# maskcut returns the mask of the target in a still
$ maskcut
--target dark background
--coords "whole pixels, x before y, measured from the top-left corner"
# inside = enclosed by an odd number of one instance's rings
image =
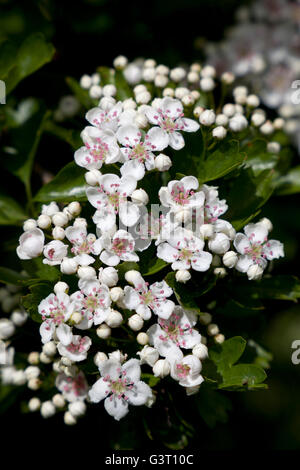
[[[14,93],[19,98],[33,95],[44,101],[48,107],[55,109],[61,96],[69,92],[65,82],[65,76],[72,76],[78,79],[85,73],[93,73],[98,65],[111,65],[115,55],[124,54],[131,60],[137,57],[154,58],[159,62],[171,66],[203,58],[201,47],[207,40],[219,40],[223,37],[225,29],[234,23],[234,13],[238,7],[249,2],[234,0],[165,0],[145,2],[138,1],[90,0],[71,2],[52,0],[19,2],[0,0],[0,39],[7,37],[19,42],[30,33],[41,30],[53,43],[57,51],[54,60],[19,85]],[[264,316],[232,322],[231,335],[243,335],[249,328],[256,332],[256,338],[266,348],[272,351],[274,358],[268,379],[269,391],[229,394],[233,404],[228,423],[220,423],[213,429],[208,429],[200,419],[190,448],[216,450],[227,449],[300,449],[300,365],[296,366],[291,363],[291,344],[294,339],[300,339],[300,311],[297,305],[288,305],[277,301]],[[120,433],[128,433],[129,442],[131,431],[126,423],[120,425],[95,407],[74,429],[62,425],[62,414],[49,420],[42,420],[39,415],[20,415],[18,404],[1,418],[1,426],[10,442],[32,442],[46,446],[55,443],[59,447],[65,443],[79,444],[82,450],[89,444],[89,450],[110,449]],[[299,196],[273,197],[263,210],[262,215],[271,217],[275,227],[273,236],[284,242],[287,256],[284,261],[278,263],[275,271],[298,275],[299,271],[298,257],[299,253],[298,242],[300,233]],[[54,172],[73,158],[71,148],[50,138],[42,142],[38,155],[38,161],[47,162],[47,169]],[[143,432],[134,443],[135,449],[160,447],[159,441],[146,441]],[[8,177],[3,184],[6,189],[13,184],[16,197],[19,190],[22,201],[21,189],[16,182]],[[217,321],[222,328],[228,320],[220,317]],[[3,232],[3,238],[10,237],[10,232]]]

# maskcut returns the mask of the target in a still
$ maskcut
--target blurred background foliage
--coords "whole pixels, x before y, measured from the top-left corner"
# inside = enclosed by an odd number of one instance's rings
[[[23,159],[15,169],[7,153],[1,155],[1,204],[5,207],[5,198],[10,197],[18,204],[20,227],[25,216],[22,212],[25,190],[30,199],[31,190],[28,184],[28,168],[33,164],[32,186],[34,192],[64,165],[73,160],[73,146],[55,137],[43,127],[49,113],[54,112],[61,96],[71,93],[65,79],[69,76],[79,79],[83,73],[93,73],[98,65],[111,65],[114,56],[124,53],[130,60],[140,56],[153,58],[170,66],[203,58],[203,46],[206,40],[221,40],[226,29],[233,24],[236,9],[247,2],[236,0],[177,0],[152,1],[146,6],[139,1],[99,0],[78,0],[72,3],[57,0],[27,1],[0,0],[0,70],[18,53],[30,36],[43,42],[44,56],[25,73],[30,76],[20,82],[24,63],[13,75],[14,92],[7,98],[7,106],[0,105],[1,148],[16,147],[23,155]],[[218,409],[218,402],[208,412],[207,426],[201,418],[197,419],[190,446],[205,449],[239,449],[252,447],[264,449],[300,449],[300,365],[292,365],[291,358],[293,341],[300,338],[300,308],[296,303],[289,308],[279,300],[274,300],[270,309],[264,315],[236,318],[226,317],[226,326],[232,334],[248,337],[253,331],[257,341],[274,355],[268,375],[269,391],[230,393],[232,403]],[[2,420],[8,435],[25,435],[27,428],[38,429],[41,436],[36,435],[36,443],[46,441],[49,434],[55,432],[57,443],[63,438],[77,439],[80,432],[90,425],[97,431],[90,444],[98,442],[100,433],[103,447],[117,446],[127,449],[133,437],[127,422],[115,423],[108,417],[99,422],[96,407],[74,429],[64,427],[59,416],[50,421],[42,420],[39,415],[20,415],[18,403],[5,414]],[[273,237],[285,243],[286,258],[276,264],[276,273],[299,274],[299,244],[300,232],[299,193],[272,197],[263,210],[262,215],[270,218],[274,225]],[[1,238],[1,256],[5,256],[5,265],[18,269],[14,246],[21,231],[13,227],[4,227]],[[145,429],[140,429],[137,416],[136,449],[145,446]],[[161,440],[147,441],[147,447],[159,448]],[[70,127],[80,129],[82,120],[75,118]],[[11,41],[8,56],[2,53],[7,40]],[[182,401],[182,408],[188,407],[193,414],[193,406]],[[38,43],[29,46],[37,54]],[[221,313],[217,322],[223,327]],[[22,182],[13,175],[21,175]],[[34,348],[34,337],[29,347]],[[31,36],[41,32],[43,36]],[[229,413],[227,423],[225,410]],[[166,428],[166,433],[171,433],[170,428]],[[37,128],[40,132],[37,141]],[[205,400],[205,392],[201,399]]]

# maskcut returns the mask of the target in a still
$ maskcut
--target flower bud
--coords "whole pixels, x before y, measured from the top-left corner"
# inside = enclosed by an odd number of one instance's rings
[[[214,78],[216,75],[216,70],[213,66],[209,65],[207,65],[202,68],[201,72],[200,72],[202,77],[209,77]]]
[[[61,227],[55,226],[52,231],[52,235],[55,240],[63,240],[65,237],[65,232],[63,228]]]
[[[219,267],[214,269],[214,274],[219,277],[222,278],[224,278],[227,274],[226,269],[222,267]]]
[[[153,373],[155,377],[158,377],[163,378],[170,374],[170,366],[169,362],[165,359],[159,359],[155,364],[153,368]]]
[[[137,112],[134,119],[134,123],[137,124],[135,125],[141,129],[147,127],[148,123],[148,121],[144,113],[142,112]]]
[[[281,147],[279,143],[274,141],[275,142],[269,142],[267,145],[267,151],[274,154],[278,154],[280,151]]]
[[[98,368],[100,364],[101,362],[102,364],[102,362],[107,360],[108,359],[107,355],[103,352],[97,352],[95,356],[94,357],[94,363]]]
[[[108,97],[115,96],[117,91],[116,86],[112,84],[107,84],[102,88],[102,92],[105,97]]]
[[[202,91],[207,92],[214,90],[215,84],[214,80],[210,77],[203,77],[205,78],[201,78],[200,83],[200,87]]]
[[[147,334],[143,332],[141,332],[137,335],[136,339],[138,343],[138,344],[143,345],[143,346],[148,344],[149,340],[149,338]]]
[[[23,312],[19,311],[15,311],[11,314],[10,318],[14,324],[14,325],[18,327],[23,326],[26,322],[28,318],[28,313],[24,311]]]
[[[67,410],[64,414],[64,423],[67,425],[73,425],[77,424],[77,419],[68,411]]]
[[[269,231],[267,232],[271,232],[273,230],[273,226],[272,222],[267,218],[265,217],[259,220],[259,224],[261,224]]]
[[[35,365],[39,363],[39,352],[38,352],[32,351],[34,352],[30,352],[27,359],[30,364]]]
[[[168,77],[164,75],[160,74],[156,74],[155,79],[154,77],[154,82],[155,86],[159,88],[163,88],[166,87],[169,81]]]
[[[88,279],[95,278],[96,276],[96,270],[91,266],[79,266],[77,273],[80,279]]]
[[[166,88],[163,91],[163,97],[174,97],[174,95],[175,93],[173,88],[168,88],[170,87]]]
[[[228,236],[221,232],[219,233],[214,234],[214,236],[209,240],[208,244],[209,250],[210,250],[214,253],[221,255],[228,251],[230,247],[230,241],[228,237]]]
[[[41,352],[39,357],[40,361],[41,362],[45,364],[47,364],[51,363],[53,359],[51,359],[53,358],[48,356],[43,352]]]
[[[139,66],[134,63],[130,63],[124,70],[123,73],[126,80],[129,84],[134,85],[141,81],[142,76],[142,72]]]
[[[112,287],[116,285],[118,282],[118,271],[113,267],[108,267],[106,268],[100,268],[99,271],[99,275],[98,277],[100,282],[108,286],[108,287]]]
[[[145,345],[143,349],[136,354],[140,356],[141,365],[143,364],[147,364],[152,367],[154,366],[154,365],[157,361],[159,357],[159,354],[157,349],[153,347],[146,345]],[[141,334],[143,333],[138,333]]]
[[[229,118],[233,117],[236,111],[235,109],[235,105],[231,103],[228,103],[224,105],[222,110],[223,114]]]
[[[153,82],[156,75],[156,71],[155,68],[152,68],[148,67],[143,70],[143,80],[147,82]]]
[[[207,332],[209,336],[214,336],[218,334],[219,332],[219,328],[217,324],[210,323],[212,324],[209,324],[207,328]]]
[[[96,332],[98,337],[102,339],[107,339],[111,334],[111,328],[107,325],[104,323],[97,328]]]
[[[229,268],[233,268],[235,265],[237,261],[238,257],[236,252],[232,251],[227,251],[229,252],[225,253],[222,259],[224,265]]]
[[[264,123],[266,118],[264,113],[256,112],[252,114],[251,118],[251,122],[255,127],[259,127],[260,126]]]
[[[23,230],[25,231],[29,231],[35,229],[37,226],[37,222],[33,219],[28,219],[24,222],[23,226]]]
[[[201,343],[198,344],[193,347],[192,352],[192,354],[202,361],[208,358],[208,350],[207,346]]]
[[[100,176],[101,178],[101,173],[99,170],[93,169],[85,173],[85,180],[88,185],[92,186],[96,186],[99,182]]]
[[[15,332],[15,327],[13,322],[9,319],[5,318],[1,318],[0,321],[0,339],[5,340],[11,337]]]
[[[128,325],[133,331],[137,331],[141,330],[144,324],[144,320],[137,314],[135,314],[131,316],[128,321]]]
[[[252,94],[247,97],[247,105],[250,107],[255,108],[259,106],[260,102],[260,101],[257,95]]]
[[[60,269],[63,274],[68,274],[66,275],[74,274],[77,272],[78,266],[77,261],[73,258],[69,258],[67,257],[63,259],[60,266]]]
[[[57,393],[57,394],[52,397],[52,402],[56,408],[63,408],[65,405],[66,404],[65,399],[62,394]]]
[[[32,366],[29,366],[24,370],[26,377],[27,380],[29,380],[33,378],[38,378],[41,372],[39,367],[31,365]]]
[[[135,270],[130,270],[125,273],[125,280],[129,283],[133,285],[134,285],[142,281],[142,277],[139,271]]]
[[[199,318],[200,323],[204,325],[208,325],[212,320],[212,315],[210,313],[206,312],[203,313],[202,312]]]
[[[114,67],[118,70],[123,70],[126,66],[128,62],[128,61],[127,57],[123,56],[124,55],[120,55],[116,57],[113,62]]]
[[[248,279],[251,280],[257,280],[261,278],[263,273],[263,269],[257,264],[254,264],[250,266],[247,272]]]
[[[122,288],[120,287],[114,287],[110,289],[110,297],[113,302],[116,302],[124,297],[124,293]]]
[[[89,90],[89,94],[92,99],[99,99],[102,95],[102,90],[101,86],[97,85],[92,85],[90,89]]]
[[[145,190],[141,189],[138,189],[134,191],[133,192],[131,195],[131,199],[133,203],[138,204],[144,204],[144,205],[148,204],[149,200],[148,194],[147,194]]]
[[[44,244],[45,237],[43,232],[39,228],[35,228],[35,229],[25,232],[20,236],[19,241],[19,245],[17,248],[17,254],[20,259],[30,259],[38,257],[42,253]]]
[[[25,372],[22,370],[17,370],[13,372],[12,380],[12,384],[17,386],[21,386],[25,384],[27,379],[26,376]]]
[[[55,341],[50,341],[44,344],[42,349],[44,354],[46,354],[46,356],[53,357],[56,353],[56,346],[54,342]]]
[[[92,80],[90,76],[86,74],[80,78],[80,86],[84,89],[88,89],[90,88],[92,84]]]
[[[111,308],[110,312],[107,317],[106,320],[107,325],[112,328],[115,328],[120,326],[123,320],[123,317],[119,311],[112,309]]]
[[[183,104],[185,107],[189,107],[193,105],[195,102],[195,100],[192,94],[190,93],[188,94],[183,96],[181,100]]]
[[[267,120],[260,128],[260,132],[265,135],[269,135],[273,133],[274,132],[274,128],[272,123],[270,122],[272,121]]]
[[[30,390],[34,390],[34,391],[38,390],[41,386],[42,382],[39,378],[31,378],[30,380],[29,378],[27,385]]]
[[[276,118],[273,122],[273,125],[276,130],[281,130],[284,126],[285,122],[284,119],[280,118]]]
[[[217,126],[227,126],[229,120],[227,116],[224,114],[221,113],[216,116],[216,120],[215,122]]]
[[[160,153],[155,159],[155,168],[159,171],[163,172],[164,171],[168,171],[172,165],[172,161],[171,160],[167,155]]]
[[[184,269],[179,269],[181,270],[176,271],[175,277],[177,282],[184,283],[185,283],[191,279],[191,275],[189,271]]]
[[[181,81],[185,78],[186,74],[186,71],[181,67],[176,67],[170,71],[170,76],[171,80],[177,83]]]
[[[55,226],[63,227],[63,226],[67,225],[69,220],[67,215],[65,213],[61,212],[58,212],[52,216],[52,221]]]
[[[122,364],[127,358],[127,354],[123,354],[120,350],[116,350],[108,354],[109,358],[121,363]]]
[[[219,333],[220,334],[215,335],[214,338],[215,343],[220,344],[221,344],[225,341],[225,337],[224,335]]]
[[[236,115],[232,117],[229,121],[229,128],[234,132],[239,132],[247,128],[248,124],[248,122],[246,118],[241,114],[236,114]]]
[[[156,73],[164,75],[168,75],[169,73],[169,67],[166,66],[161,64],[156,67]]]
[[[34,412],[39,410],[41,405],[41,402],[39,398],[35,397],[34,397],[29,400],[28,405],[29,411]]]
[[[59,281],[54,286],[54,292],[57,294],[62,292],[63,293],[68,293],[69,289],[69,285],[65,282]]]
[[[86,412],[86,405],[83,401],[79,400],[77,400],[71,403],[70,403],[68,407],[70,412],[75,418],[83,416]]]
[[[224,72],[221,76],[221,81],[227,85],[231,85],[234,82],[235,78],[234,74],[230,72]]]
[[[215,114],[213,110],[207,109],[201,113],[199,120],[202,125],[207,126],[211,126],[215,121]]]
[[[205,109],[201,106],[196,106],[193,111],[194,116],[198,118],[199,118],[202,113],[204,110]]]
[[[189,83],[194,83],[198,82],[199,78],[199,74],[195,71],[190,71],[187,76],[187,79]]]
[[[50,227],[51,223],[51,218],[47,215],[43,215],[43,214],[38,217],[37,222],[38,227],[42,229],[46,229]]]
[[[213,236],[214,230],[213,225],[211,224],[203,224],[200,228],[200,232],[201,236],[205,239],[211,238]]]
[[[56,410],[54,405],[50,400],[48,401],[44,401],[46,402],[42,403],[40,410],[43,418],[47,418],[51,417],[55,414]]]
[[[212,133],[213,137],[214,137],[221,140],[225,138],[227,133],[227,130],[222,126],[217,126],[217,127],[213,129]]]
[[[79,202],[75,201],[73,201],[68,205],[68,209],[72,216],[75,217],[79,215],[81,211],[81,206]]]
[[[128,98],[123,101],[123,108],[124,110],[133,109],[133,110],[137,108],[137,104],[136,103],[133,99],[134,98]]]

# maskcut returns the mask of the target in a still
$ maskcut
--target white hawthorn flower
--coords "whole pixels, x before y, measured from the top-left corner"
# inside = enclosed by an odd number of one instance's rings
[[[109,288],[105,285],[101,284],[97,279],[92,279],[80,279],[78,285],[81,290],[72,294],[70,298],[74,303],[74,308],[76,312],[80,312],[82,319],[79,323],[76,323],[76,328],[83,329],[89,329],[93,324],[98,325],[105,321],[110,312],[111,298],[110,300]]]
[[[199,187],[199,183],[196,177],[192,176],[186,176],[179,180],[173,180],[169,182],[167,187],[163,186],[159,191],[159,197],[161,202],[165,207],[169,207],[172,213],[177,213],[183,211],[191,217],[192,215],[192,210],[198,208],[202,209],[204,202],[204,198],[205,196],[203,191],[197,191]]]
[[[156,282],[148,287],[148,283],[139,275],[139,279],[135,279],[134,288],[127,285],[124,289],[124,299],[123,301],[126,307],[130,310],[134,310],[145,320],[151,319],[151,311],[160,317],[165,319],[169,318],[173,311],[175,306],[174,302],[166,298],[169,297],[173,294],[173,290],[169,287],[165,281]]]
[[[199,386],[204,380],[200,373],[202,369],[202,365],[200,361],[196,356],[192,354],[185,356],[184,357],[183,353],[181,358],[171,362],[171,374],[172,378],[178,381],[180,386],[188,387],[192,387]]]
[[[201,335],[193,327],[197,321],[196,315],[191,312],[184,311],[182,307],[176,305],[173,314],[167,320],[160,318],[158,319],[158,323],[153,325],[148,329],[147,333],[149,337],[149,342],[157,349],[161,356],[166,357],[171,362],[177,359],[181,361],[182,355],[181,348],[187,349],[191,349],[201,341]]]
[[[211,224],[217,221],[217,219],[227,211],[228,207],[225,200],[220,200],[218,196],[218,188],[213,186],[203,185],[201,186],[200,190],[204,192],[205,196],[204,211],[204,223]]]
[[[45,237],[43,232],[39,228],[35,228],[27,231],[20,236],[19,241],[19,245],[16,250],[17,254],[20,259],[28,260],[40,256],[43,250]]]
[[[157,110],[153,107],[149,107],[145,112],[146,116],[150,123],[160,127],[168,139],[168,144],[175,150],[179,150],[184,147],[185,143],[183,138],[179,131],[196,132],[200,127],[198,123],[192,119],[184,118],[183,109],[183,105],[179,100],[167,97],[161,99],[160,105]]]
[[[40,302],[38,309],[38,313],[42,316],[43,322],[40,327],[40,332],[43,344],[48,343],[52,338],[55,331],[58,338],[63,344],[67,344],[72,336],[72,332],[70,327],[66,323],[74,311],[74,304],[68,295],[63,292],[59,292],[56,294],[51,294]]]
[[[47,264],[52,266],[61,264],[62,259],[67,256],[68,249],[68,245],[66,245],[60,241],[56,240],[53,240],[44,246],[44,250],[43,251],[45,258],[43,261],[44,264]]]
[[[197,237],[189,230],[179,227],[171,235],[168,241],[160,244],[157,250],[157,256],[167,262],[172,264],[171,266],[173,270],[179,270],[193,268],[194,270],[203,272],[208,270],[212,261],[212,254],[203,250],[205,244],[203,240]]]
[[[100,169],[104,163],[109,164],[119,161],[120,156],[120,150],[115,136],[112,131],[99,129],[88,125],[82,132],[81,135],[84,145],[77,150],[74,155],[75,162],[80,166],[88,170]]]
[[[133,176],[127,175],[120,178],[114,174],[106,174],[100,177],[100,188],[91,187],[87,189],[87,197],[92,206],[96,208],[97,210],[93,218],[93,221],[102,232],[107,232],[116,224],[116,214],[118,214],[121,221],[126,227],[131,227],[138,221],[140,214],[139,207],[126,199],[136,190],[137,181]]]
[[[72,377],[68,376],[64,373],[61,373],[57,376],[55,384],[57,388],[63,395],[66,400],[72,403],[78,400],[82,401],[86,399],[88,393],[89,387],[84,374],[81,370],[79,373]]]
[[[125,162],[120,170],[122,175],[131,175],[138,180],[142,179],[145,174],[145,168],[148,170],[153,170],[155,166],[154,161],[155,156],[153,152],[156,151],[163,151],[168,145],[168,138],[161,128],[153,127],[148,131],[143,140],[141,131],[135,126],[131,125],[127,125],[119,128],[117,135],[118,141],[124,146],[121,149]]]
[[[96,239],[95,235],[91,234],[87,235],[87,231],[86,227],[82,225],[78,226],[73,225],[65,229],[65,235],[72,245],[71,252],[75,255],[74,258],[78,265],[87,266],[95,262],[94,258],[91,254],[95,256],[99,255],[101,251],[102,247],[100,238]]]
[[[284,256],[283,244],[276,240],[268,240],[268,230],[262,223],[250,223],[244,227],[245,234],[237,233],[234,242],[234,246],[240,255],[235,266],[236,269],[241,272],[247,272],[252,265],[259,265],[263,270],[266,268],[268,259],[269,260],[277,259]]]
[[[57,346],[58,351],[61,356],[69,358],[73,362],[79,362],[85,360],[87,357],[87,353],[92,343],[91,339],[88,336],[82,337],[79,335],[72,335],[68,344],[64,344],[59,342]]]
[[[118,230],[112,237],[107,234],[102,235],[101,239],[103,248],[103,250],[100,256],[100,260],[104,263],[109,266],[115,266],[121,262],[119,261],[138,261],[139,258],[134,251],[135,247],[135,243],[132,235],[124,230]]]
[[[115,133],[117,130],[120,116],[122,112],[122,102],[115,103],[115,99],[109,99],[109,105],[104,105],[107,103],[107,99],[104,103],[101,99],[99,106],[91,109],[87,112],[86,117],[87,121],[95,127],[104,130],[109,130]]]
[[[89,397],[92,402],[97,403],[104,399],[104,406],[109,415],[114,417],[118,421],[128,413],[128,404],[136,406],[144,405],[152,395],[151,388],[146,384],[140,380],[141,371],[140,362],[136,359],[131,359],[123,364],[113,359],[109,359],[99,364],[99,369],[102,377],[93,385],[89,392]]]

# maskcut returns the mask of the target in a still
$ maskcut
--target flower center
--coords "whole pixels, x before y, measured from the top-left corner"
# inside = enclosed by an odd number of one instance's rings
[[[194,193],[194,191],[190,190],[185,190],[184,186],[182,185],[177,185],[173,190],[172,188],[171,195],[172,197],[175,202],[180,205],[184,205],[188,204],[189,200],[188,202],[189,197],[193,195]]]
[[[85,352],[85,346],[86,340],[85,338],[81,338],[78,342],[74,343],[73,342],[71,343],[67,346],[67,350],[72,353],[78,353]]]
[[[105,161],[105,159],[109,150],[108,144],[104,142],[99,138],[95,139],[96,143],[95,143],[91,146],[87,143],[86,142],[86,147],[89,151],[89,156],[86,157],[86,159],[87,163],[91,163],[93,162],[95,163],[99,161]]]
[[[114,395],[115,396],[119,399],[123,398],[124,400],[128,400],[128,397],[126,395],[126,390],[130,390],[133,388],[133,384],[130,379],[126,377],[126,371],[122,371],[121,368],[116,369],[120,376],[117,380],[112,380],[110,376],[108,375],[103,378],[104,382],[108,382],[108,386],[109,388],[105,392],[107,396],[110,395],[110,400],[113,400]]]
[[[186,378],[188,376],[190,371],[190,367],[186,364],[177,364],[176,367],[177,374],[180,379]]]
[[[141,142],[134,147],[132,149],[128,157],[133,160],[137,160],[142,163],[147,159],[149,158],[148,155],[148,153],[144,146],[144,144],[145,143]]]

